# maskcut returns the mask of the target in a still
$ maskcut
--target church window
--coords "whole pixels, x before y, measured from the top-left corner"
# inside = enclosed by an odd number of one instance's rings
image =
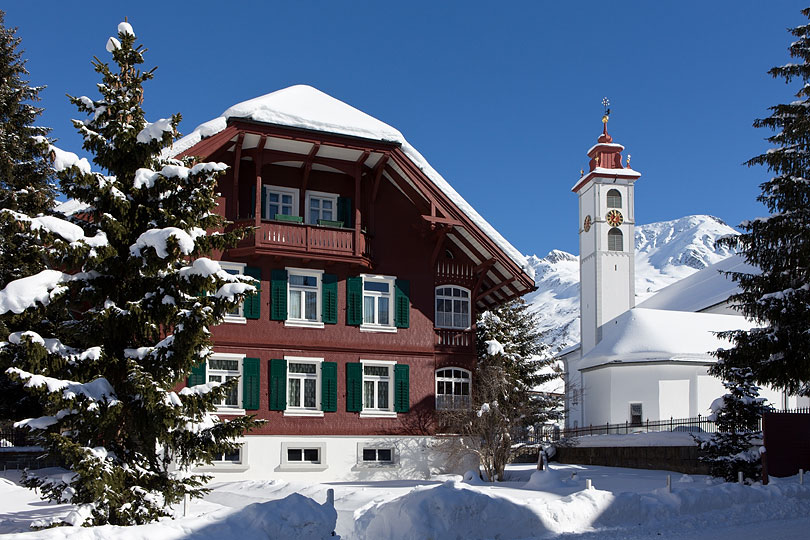
[[[616,228],[608,230],[608,251],[623,251],[623,236],[622,231]]]
[[[643,422],[642,403],[630,403],[630,424],[633,426],[640,426]]]
[[[622,204],[622,197],[620,192],[616,189],[610,189],[607,194],[607,208],[621,208]]]

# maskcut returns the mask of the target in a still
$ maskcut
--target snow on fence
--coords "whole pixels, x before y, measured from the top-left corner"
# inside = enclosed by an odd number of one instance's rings
[[[627,421],[622,423],[592,425],[574,428],[564,428],[554,425],[542,425],[512,438],[515,443],[534,444],[551,441],[557,441],[561,439],[593,435],[646,433],[659,432],[715,433],[717,429],[715,422],[707,416],[698,415],[697,417],[677,419],[671,418],[667,420],[648,420],[636,423]],[[771,412],[788,413],[810,413],[810,408],[775,410]],[[761,417],[757,428],[762,429]]]
[[[33,444],[29,438],[27,429],[16,429],[10,426],[0,426],[0,448],[6,448],[27,447]]]

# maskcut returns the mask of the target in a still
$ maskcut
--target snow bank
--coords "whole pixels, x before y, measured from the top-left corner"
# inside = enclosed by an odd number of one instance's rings
[[[438,486],[414,488],[411,492],[394,500],[382,503],[373,502],[355,511],[355,538],[362,540],[394,539],[399,540],[422,540],[428,538],[460,538],[471,539],[486,538],[515,539],[542,536],[550,532],[540,517],[527,503],[483,492],[455,481],[449,481]]]
[[[89,528],[79,527],[60,527],[26,534],[25,538],[54,540],[61,539],[90,540],[171,540],[189,538],[200,540],[242,539],[247,540],[266,538],[272,539],[331,540],[339,537],[332,536],[338,516],[334,508],[319,504],[312,499],[298,494],[292,494],[283,499],[251,504],[238,510],[220,510],[193,517],[174,520],[166,520],[141,526],[125,527],[108,525]]]
[[[259,122],[281,125],[383,141],[399,143],[404,154],[473,222],[528,275],[534,278],[534,270],[528,263],[527,259],[485,220],[428,162],[416,149],[407,142],[401,132],[371,116],[310,86],[296,85],[239,103],[229,108],[218,117],[202,124],[189,134],[175,143],[171,149],[171,155],[177,155],[190,148],[202,140],[224,130],[229,118],[246,118]]]

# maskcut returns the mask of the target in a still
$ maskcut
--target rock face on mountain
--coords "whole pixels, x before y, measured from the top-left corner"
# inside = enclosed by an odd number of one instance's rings
[[[662,288],[731,255],[729,248],[716,245],[717,239],[739,233],[716,217],[704,215],[693,215],[670,221],[659,222],[637,226],[635,232],[635,265],[636,299],[637,304],[649,297]],[[538,290],[526,296],[526,300],[539,315],[539,322],[547,348],[546,355],[552,355],[580,341],[579,316],[579,264],[577,256],[558,250],[553,250],[546,256],[541,258],[534,255],[527,258],[536,273],[535,279]]]

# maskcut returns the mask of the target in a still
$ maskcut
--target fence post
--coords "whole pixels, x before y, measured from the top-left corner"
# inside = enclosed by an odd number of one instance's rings
[[[649,417],[646,421],[646,432],[649,433]]]
[[[803,477],[804,471],[803,469],[799,469],[799,484],[802,485],[803,483]]]
[[[670,432],[672,432],[673,428],[673,418],[671,415],[670,422]]]
[[[738,471],[738,482],[741,486],[744,482],[743,473],[742,471]]]
[[[625,422],[625,434],[628,434],[629,432],[629,427],[627,419]]]
[[[669,474],[667,474],[666,478],[666,482],[667,492],[670,493],[671,493],[672,489],[671,479],[671,475]]]
[[[609,433],[609,423],[606,422],[606,430],[605,434],[608,435]]]

